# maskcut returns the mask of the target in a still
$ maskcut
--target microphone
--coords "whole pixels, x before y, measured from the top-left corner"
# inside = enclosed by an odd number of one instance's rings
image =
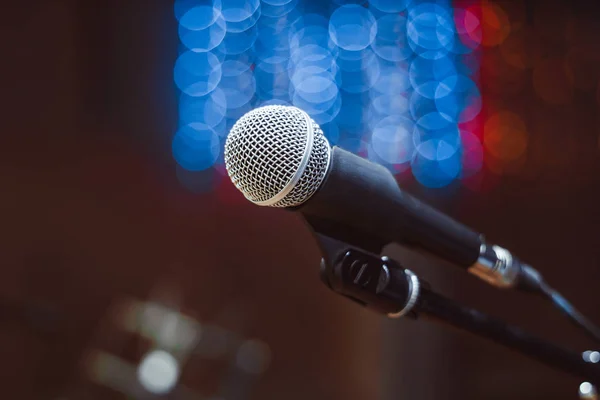
[[[260,206],[283,208],[302,213],[307,218],[313,217],[338,226],[342,232],[346,230],[360,233],[388,244],[394,242],[415,247],[444,259],[464,269],[492,285],[502,288],[515,288],[538,291],[541,278],[535,270],[522,263],[507,250],[499,246],[486,243],[482,235],[411,196],[399,187],[392,173],[384,167],[337,147],[331,148],[319,125],[304,111],[292,106],[269,105],[255,109],[242,116],[233,126],[226,140],[224,154],[227,172],[234,185],[250,201]]]

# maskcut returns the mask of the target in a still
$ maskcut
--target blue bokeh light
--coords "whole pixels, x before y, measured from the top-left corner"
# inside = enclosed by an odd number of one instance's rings
[[[228,32],[221,43],[215,50],[225,55],[234,56],[247,56],[246,52],[252,48],[256,41],[258,36],[258,27],[255,25],[241,32]]]
[[[245,18],[238,21],[232,20],[227,20],[225,12],[223,14],[226,21],[227,28],[227,32],[238,33],[249,29],[257,24],[261,16],[261,8],[257,7],[252,14]],[[235,13],[229,13],[230,17]],[[236,8],[236,12],[241,10]]]
[[[199,97],[192,97],[182,93],[179,99],[179,120],[181,125],[186,125],[195,122],[199,122],[204,124],[213,129],[219,125],[223,120],[225,116],[227,107],[227,101],[225,95],[221,89],[217,88],[208,95]]]
[[[240,61],[229,60],[222,63],[222,78],[218,86],[223,92],[227,100],[227,104],[228,108],[237,109],[247,104],[253,97],[256,91],[256,81],[250,65]]]
[[[405,10],[407,6],[412,0],[369,0],[369,6],[378,10],[382,12],[389,13],[398,13]]]
[[[260,7],[260,0],[220,0],[221,6],[221,12],[225,20],[230,23],[238,23],[248,19],[251,19]]]
[[[377,21],[377,33],[371,46],[376,54],[383,59],[388,61],[395,62],[401,61],[410,58],[413,54],[412,50],[408,44],[406,32],[406,17],[399,14],[391,14],[380,17]]]
[[[411,9],[408,14],[407,31],[408,41],[410,46],[418,56],[428,59],[438,59],[447,55],[449,47],[452,48],[452,43],[455,39],[454,30],[454,23],[449,9],[434,3],[422,3]]]
[[[221,63],[217,57],[212,52],[195,53],[197,52],[188,51],[181,54],[176,61],[174,69],[174,79],[177,86],[180,90],[190,96],[202,96],[207,94],[216,88],[222,76]]]
[[[174,13],[176,18],[179,22],[179,24],[189,29],[202,29],[211,25],[221,13],[222,5],[221,0],[174,0]],[[192,19],[190,21],[183,17],[192,9],[196,10],[187,17]]]
[[[477,86],[472,80],[465,76],[461,75],[454,75],[443,80],[437,87],[434,98],[437,109],[456,123],[464,123],[472,120],[480,113],[482,106],[481,95]]]
[[[371,143],[374,152],[383,160],[387,163],[392,165],[405,163],[411,160],[413,153],[413,138],[414,124],[410,119],[400,116],[390,116],[383,119],[376,124],[372,130]]]
[[[352,4],[339,7],[331,16],[329,23],[329,34],[332,40],[336,45],[345,50],[354,51],[362,50],[369,46],[375,38],[377,31],[377,22],[371,12],[367,9],[358,5]]]
[[[172,147],[173,155],[178,164],[177,175],[183,185],[197,192],[206,192],[218,182],[210,174],[223,176],[223,142],[229,130],[239,117],[256,107],[271,104],[293,105],[306,111],[321,127],[330,144],[339,146],[383,165],[395,174],[410,170],[420,184],[427,187],[438,188],[480,172],[483,164],[483,148],[477,135],[459,130],[459,124],[471,121],[481,112],[481,95],[477,84],[480,62],[477,50],[478,45],[463,40],[465,26],[455,27],[454,16],[467,11],[451,8],[449,0],[370,0],[327,0],[313,4],[303,0],[176,0],[174,6],[175,16],[179,22],[180,54],[174,66],[174,81],[181,92],[179,98],[179,129],[173,138]]]
[[[440,188],[448,185],[458,177],[461,170],[461,165],[460,148],[459,143],[447,141],[443,138],[431,139],[421,143],[417,147],[411,163],[412,172],[418,182],[427,187],[434,188]]]
[[[206,7],[195,7],[182,17],[182,21],[186,20],[190,23],[186,25],[180,23],[178,31],[180,40],[187,48],[196,52],[204,52],[212,50],[220,44],[224,40],[226,32],[226,23],[220,14],[210,26],[198,28],[198,25],[194,24],[194,18],[200,18],[197,11]]]
[[[220,149],[220,143],[218,135],[207,125],[200,123],[191,123],[180,128],[175,135],[172,142],[172,152],[174,157],[179,165],[187,170],[194,171],[199,171],[207,169],[213,166],[219,155]]]
[[[263,16],[274,18],[279,18],[284,16],[288,14],[295,9],[298,3],[298,0],[283,0],[279,1],[269,0],[268,2],[263,0],[261,6],[261,12]]]

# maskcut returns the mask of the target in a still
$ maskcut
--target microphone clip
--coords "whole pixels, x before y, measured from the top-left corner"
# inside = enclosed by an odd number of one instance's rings
[[[392,318],[398,318],[402,316],[417,317],[416,306],[418,302],[423,282],[411,271],[402,267],[398,262],[385,256],[381,256],[317,232],[315,234],[323,255],[321,260],[320,271],[321,280],[333,291],[348,298],[356,303]]]

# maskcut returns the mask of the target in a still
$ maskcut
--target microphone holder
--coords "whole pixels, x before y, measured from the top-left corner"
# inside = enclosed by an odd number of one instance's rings
[[[600,363],[582,357],[581,353],[570,351],[536,337],[518,328],[473,309],[459,304],[434,292],[428,283],[422,280],[411,271],[402,267],[399,263],[387,257],[379,255],[384,247],[372,238],[358,237],[356,232],[332,226],[324,221],[313,218],[306,218],[314,233],[322,253],[320,276],[325,285],[335,292],[344,296],[361,305],[393,318],[404,316],[414,319],[424,317],[488,339],[554,368],[586,381],[597,387],[600,383]],[[359,247],[349,242],[365,244]]]

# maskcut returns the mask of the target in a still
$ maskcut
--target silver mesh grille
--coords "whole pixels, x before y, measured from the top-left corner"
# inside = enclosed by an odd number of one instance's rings
[[[258,108],[244,115],[235,123],[226,140],[224,153],[226,168],[232,181],[248,200],[257,204],[275,207],[292,207],[303,203],[313,195],[323,180],[328,168],[330,152],[329,144],[318,125],[303,111],[295,107],[274,105]],[[312,146],[310,149],[310,137],[312,133]],[[304,155],[309,151],[308,160]]]

